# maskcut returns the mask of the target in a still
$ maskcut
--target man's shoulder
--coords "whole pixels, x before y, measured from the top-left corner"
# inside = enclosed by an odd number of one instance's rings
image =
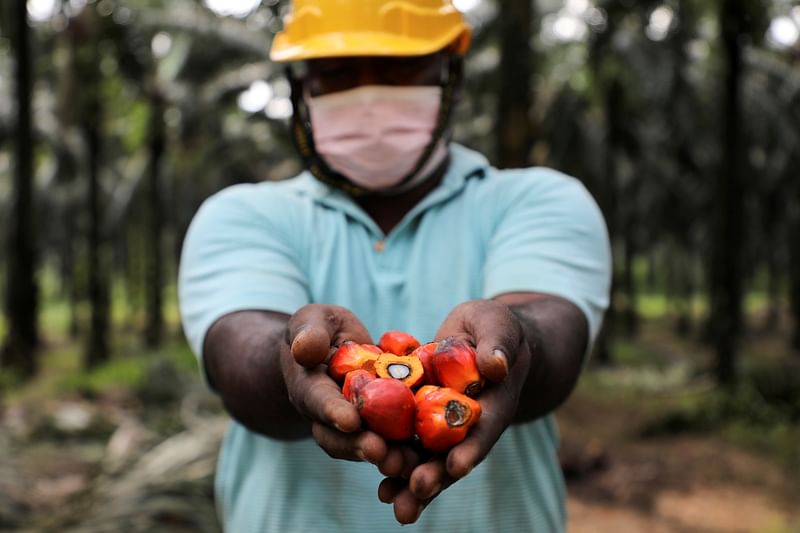
[[[208,201],[219,202],[242,203],[280,200],[305,196],[314,192],[313,184],[304,172],[294,177],[276,181],[265,181],[253,183],[242,183],[229,186],[217,192],[208,198]]]
[[[305,173],[295,177],[279,181],[267,181],[255,183],[245,183],[229,186],[215,193],[206,199],[201,209],[207,211],[223,211],[238,210],[252,214],[257,213],[270,213],[298,207],[305,199],[313,194],[313,183],[310,183]]]
[[[576,203],[594,202],[584,183],[577,178],[550,167],[535,166],[531,167],[508,169],[499,169],[492,167],[479,179],[475,181],[475,192],[483,198],[494,198],[500,205],[521,202],[541,204],[564,203]]]
[[[493,186],[510,188],[544,190],[553,189],[568,189],[578,187],[582,187],[582,183],[576,178],[553,168],[541,166],[509,169],[492,169],[490,182]]]
[[[450,147],[453,165],[456,173],[479,180],[470,180],[474,183],[480,183],[481,187],[505,189],[558,188],[572,188],[582,185],[580,181],[573,177],[550,167],[538,166],[508,169],[499,169],[493,166],[485,155],[476,150],[455,142]]]

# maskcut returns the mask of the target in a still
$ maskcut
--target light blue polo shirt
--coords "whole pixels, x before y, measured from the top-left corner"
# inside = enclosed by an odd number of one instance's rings
[[[449,170],[442,182],[387,235],[350,198],[304,174],[283,182],[233,186],[209,198],[198,212],[186,236],[179,277],[180,304],[185,333],[199,358],[208,328],[223,315],[240,310],[265,309],[291,314],[308,302],[344,305],[363,321],[375,340],[386,330],[403,329],[423,341],[431,340],[447,314],[460,302],[521,290],[555,294],[574,302],[585,314],[594,340],[608,302],[611,269],[609,244],[603,217],[581,182],[547,168],[497,171],[480,154],[453,143]],[[556,455],[558,436],[552,416],[509,428],[481,465],[433,501],[416,525],[402,527],[394,520],[392,507],[378,502],[377,489],[382,477],[374,465],[332,460],[311,439],[288,442],[262,437],[233,422],[222,446],[216,481],[217,502],[226,530],[232,533],[274,532],[279,533],[485,532],[559,532],[565,528],[565,490]]]

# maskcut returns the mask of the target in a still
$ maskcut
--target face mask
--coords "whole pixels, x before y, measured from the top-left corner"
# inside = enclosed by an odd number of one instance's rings
[[[413,171],[431,140],[437,123],[442,91],[438,86],[364,86],[354,89],[307,99],[316,150],[331,168],[363,188],[376,191],[396,186]],[[447,155],[445,141],[440,141],[426,165],[413,179],[414,185],[426,178]]]

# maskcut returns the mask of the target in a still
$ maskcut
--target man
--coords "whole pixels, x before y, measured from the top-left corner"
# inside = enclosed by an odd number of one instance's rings
[[[295,113],[291,129],[308,171],[285,182],[234,186],[210,198],[198,212],[186,237],[180,273],[180,303],[186,333],[212,385],[234,419],[223,445],[215,487],[225,529],[232,532],[380,532],[397,530],[455,532],[563,531],[565,491],[556,456],[557,436],[551,413],[571,392],[607,305],[610,271],[609,247],[604,222],[594,202],[579,182],[549,169],[495,170],[481,155],[449,141],[449,116],[460,81],[460,64],[470,40],[470,30],[448,0],[295,0],[286,28],[273,42],[272,59],[292,63]],[[423,457],[411,446],[389,442],[362,428],[357,412],[325,372],[325,359],[344,340],[371,343],[387,329],[405,330],[424,342],[453,335],[467,339],[477,348],[479,368],[490,384],[479,397],[484,413],[465,441],[443,456]]]

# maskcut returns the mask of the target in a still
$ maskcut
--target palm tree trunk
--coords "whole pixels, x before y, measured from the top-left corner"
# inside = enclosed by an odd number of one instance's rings
[[[790,222],[789,235],[789,261],[790,265],[789,272],[790,298],[792,330],[791,347],[800,358],[800,213],[795,212]],[[800,184],[795,180],[793,185],[795,200],[800,206]]]
[[[772,334],[776,333],[779,329],[781,324],[781,306],[782,302],[781,285],[782,277],[780,265],[780,259],[778,255],[780,248],[779,243],[772,242],[766,247],[767,285],[767,308],[763,326],[765,332]],[[767,237],[771,242],[774,231],[774,227],[767,230]]]
[[[156,347],[161,343],[163,332],[163,313],[162,309],[164,277],[163,272],[163,243],[164,217],[160,175],[161,163],[165,148],[165,128],[163,104],[156,95],[151,99],[150,124],[149,128],[150,172],[148,190],[149,203],[148,232],[147,277],[145,288],[147,295],[146,307],[147,313],[145,335],[146,345],[151,348]]]
[[[499,19],[501,57],[499,69],[499,84],[497,114],[497,164],[502,168],[527,166],[534,136],[531,114],[533,100],[531,84],[533,69],[533,52],[530,45],[533,29],[534,11],[532,1],[502,0],[499,5],[502,15]]]
[[[693,257],[691,251],[687,248],[679,254],[680,259],[678,263],[678,295],[677,300],[678,304],[676,326],[676,332],[680,337],[687,338],[692,332],[692,311],[693,289],[694,286],[692,273],[693,269]]]
[[[90,85],[86,90],[94,90],[93,101],[90,105],[93,109],[89,115],[91,119],[84,123],[83,129],[88,151],[88,183],[89,187],[88,194],[89,225],[88,232],[88,293],[91,310],[90,328],[85,357],[85,367],[92,368],[109,359],[108,337],[110,305],[107,265],[104,248],[103,227],[102,192],[100,180],[100,167],[102,144],[100,131],[101,117],[101,106],[99,98],[99,87]]]
[[[634,233],[636,225],[636,217],[632,210],[628,214],[628,219],[625,226],[624,237],[624,268],[622,278],[622,283],[626,297],[626,304],[624,316],[625,333],[628,337],[633,338],[637,336],[639,332],[639,318],[637,302],[637,290],[635,273],[636,245]],[[636,196],[631,191],[632,196]]]
[[[741,327],[742,271],[741,251],[744,247],[741,219],[743,210],[743,193],[738,161],[740,151],[740,98],[743,64],[740,40],[743,17],[741,0],[729,0],[722,3],[720,18],[724,59],[726,68],[722,114],[723,138],[723,160],[714,183],[714,201],[712,205],[712,237],[710,273],[712,335],[716,353],[716,377],[719,384],[730,386],[735,382],[738,341]]]
[[[32,81],[30,41],[30,31],[27,18],[27,0],[14,0],[12,32],[15,57],[16,98],[17,106],[16,118],[14,183],[11,221],[8,234],[6,310],[8,325],[8,332],[0,362],[18,372],[22,377],[31,377],[37,370],[36,350],[39,340],[37,319],[38,309],[37,259],[34,197],[32,114]]]
[[[618,79],[611,79],[605,87],[605,107],[604,111],[606,128],[605,140],[604,169],[605,182],[599,189],[597,195],[599,205],[604,215],[612,245],[612,259],[613,257],[613,244],[617,241],[618,223],[618,207],[616,155],[620,141],[622,126],[617,118],[623,115],[621,110],[623,95],[623,89]],[[610,292],[610,303],[604,319],[604,325],[597,339],[596,359],[603,364],[613,364],[612,346],[615,338],[618,333],[620,315],[616,295],[620,286],[619,276],[614,268]]]
[[[62,284],[64,295],[68,301],[69,313],[68,335],[72,338],[77,338],[79,330],[78,307],[79,299],[79,283],[77,279],[76,256],[76,247],[75,243],[78,236],[78,231],[75,224],[72,209],[65,210],[64,233],[64,242],[60,243],[60,255]]]

